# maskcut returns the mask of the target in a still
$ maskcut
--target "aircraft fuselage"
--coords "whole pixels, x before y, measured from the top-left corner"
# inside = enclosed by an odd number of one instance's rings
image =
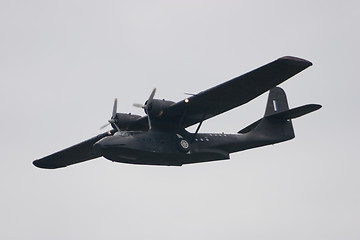
[[[181,100],[177,102],[168,101],[163,99],[154,99],[156,89],[155,87],[144,104],[134,104],[134,106],[144,109],[146,116],[141,116],[122,113],[117,113],[117,99],[114,100],[112,115],[104,127],[111,125],[113,129],[57,152],[36,160],[32,163],[39,168],[52,169],[60,168],[97,158],[102,156],[115,162],[150,165],[179,165],[229,159],[230,153],[281,142],[289,140],[295,137],[291,119],[297,118],[321,108],[319,104],[309,104],[290,109],[287,100],[285,92],[278,85],[312,65],[310,61],[290,56],[285,56],[249,72]],[[263,117],[234,134],[199,133],[200,127],[204,121],[249,102],[269,90],[268,99]],[[185,129],[198,123],[195,133],[189,133]]]
[[[152,130],[147,132],[135,132],[133,131],[121,132],[112,136],[106,137],[94,144],[95,150],[100,152],[104,157],[112,161],[116,162],[136,164],[155,165],[180,166],[184,164],[213,161],[220,160],[229,159],[229,154],[235,152],[279,142],[279,138],[264,137],[263,135],[259,136],[252,134],[235,134],[213,133],[192,134],[185,132],[185,134],[177,134],[173,133],[156,131]]]

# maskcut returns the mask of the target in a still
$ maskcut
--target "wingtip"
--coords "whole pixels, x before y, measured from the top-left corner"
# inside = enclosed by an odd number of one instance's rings
[[[286,56],[279,58],[279,60],[284,61],[291,64],[296,65],[305,66],[303,67],[308,67],[313,65],[312,62],[308,61],[308,60],[292,56]]]
[[[41,163],[40,165],[39,160],[35,160],[32,162],[34,166],[41,168]]]
[[[65,166],[54,166],[50,164],[43,163],[41,160],[42,159],[37,159],[39,160],[36,160],[32,162],[34,166],[39,167],[37,168],[48,169],[53,169],[63,167],[67,167]]]
[[[315,110],[318,110],[322,108],[322,105],[318,104],[312,104]]]

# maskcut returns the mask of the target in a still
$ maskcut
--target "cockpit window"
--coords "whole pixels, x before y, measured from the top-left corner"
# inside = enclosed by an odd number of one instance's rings
[[[115,133],[114,136],[119,136],[126,137],[130,135],[129,132],[123,131],[119,131]]]
[[[115,132],[114,136],[119,136],[126,137],[135,135],[145,133],[142,131],[117,131],[119,132]]]

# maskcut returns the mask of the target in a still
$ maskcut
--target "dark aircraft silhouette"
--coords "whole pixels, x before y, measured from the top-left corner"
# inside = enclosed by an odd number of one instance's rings
[[[117,107],[117,99],[115,99],[112,116],[109,121],[113,129],[71,147],[34,161],[34,165],[40,168],[55,169],[78,163],[103,156],[112,161],[124,163],[152,165],[168,165],[179,166],[187,164],[229,159],[229,154],[238,151],[277,143],[289,140],[295,137],[291,119],[299,117],[319,109],[322,105],[310,104],[295,108],[289,110],[286,96],[284,90],[276,86],[312,65],[308,60],[292,57],[282,57],[257,69],[192,96],[176,103],[171,101],[154,99],[156,89],[154,89],[145,104],[133,104],[145,110],[146,116],[142,116],[120,113],[116,113]],[[198,133],[203,121],[248,102],[269,90],[268,99],[264,117],[241,130],[236,134]],[[184,129],[198,123],[195,133],[190,133]]]

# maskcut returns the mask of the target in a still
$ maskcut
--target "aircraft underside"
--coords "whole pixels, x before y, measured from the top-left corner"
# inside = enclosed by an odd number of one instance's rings
[[[135,138],[128,132],[129,136],[110,136],[100,141],[94,145],[95,150],[104,157],[109,160],[116,162],[133,164],[150,165],[180,166],[184,164],[198,163],[205,162],[229,159],[230,153],[257,147],[272,144],[291,139],[294,135],[277,137],[250,134],[199,134],[194,138],[192,138],[193,134],[189,135],[189,149],[184,149],[178,142],[184,139],[174,134],[160,133],[153,131],[140,134],[144,136],[137,134]],[[166,139],[169,141],[152,141],[155,139]]]
[[[186,164],[204,162],[212,161],[229,159],[229,153],[221,150],[215,149],[208,150],[206,149],[195,152],[190,151],[186,153],[179,151],[165,154],[161,152],[149,151],[144,151],[136,149],[123,149],[114,148],[112,149],[107,149],[102,151],[102,155],[107,159],[116,162],[133,164],[152,165],[176,166],[180,166]]]

